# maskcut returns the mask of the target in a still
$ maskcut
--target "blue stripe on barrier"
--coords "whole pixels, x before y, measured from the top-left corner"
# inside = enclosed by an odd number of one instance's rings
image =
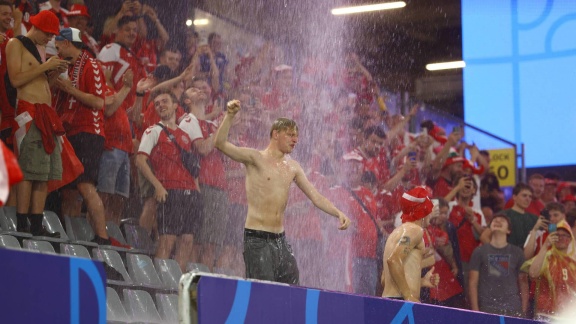
[[[306,296],[306,306],[305,317],[306,315],[305,322],[307,324],[317,324],[318,316],[318,307],[320,291],[313,289],[308,289]]]
[[[393,324],[402,324],[404,321],[404,319],[408,318],[409,324],[415,324],[413,310],[414,303],[409,302],[405,302],[396,315],[392,320],[390,323]]]
[[[250,298],[251,288],[251,282],[239,280],[237,284],[234,300],[229,314],[226,320],[225,324],[238,323],[244,323],[248,309],[249,302]]]

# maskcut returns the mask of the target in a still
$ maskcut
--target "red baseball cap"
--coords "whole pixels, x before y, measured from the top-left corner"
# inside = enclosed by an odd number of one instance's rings
[[[48,10],[43,10],[36,15],[32,16],[29,21],[34,27],[44,32],[56,35],[59,34],[60,28],[60,22],[58,18],[52,11]]]
[[[88,12],[88,8],[84,5],[80,4],[73,4],[70,8],[69,12],[65,15],[70,16],[83,16],[89,18],[90,18],[90,16]]]

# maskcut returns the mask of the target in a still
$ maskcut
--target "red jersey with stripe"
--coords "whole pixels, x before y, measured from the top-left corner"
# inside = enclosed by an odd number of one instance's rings
[[[473,251],[481,243],[475,237],[473,231],[473,225],[469,221],[465,219],[466,211],[463,206],[455,205],[450,213],[449,217],[449,221],[455,226],[457,230],[457,234],[460,250],[461,260],[464,262],[469,262]],[[482,216],[475,212],[474,215],[478,224],[482,224]]]
[[[135,134],[137,139],[141,139],[143,132],[149,127],[160,122],[160,117],[156,111],[153,102],[149,102],[143,113],[142,124],[140,127],[136,127],[136,125],[134,125]],[[177,122],[186,114],[183,108],[179,104],[175,113]],[[147,96],[143,97],[146,99]]]
[[[118,91],[123,87],[122,77],[127,70],[131,69],[134,75],[133,84],[132,89],[116,112],[105,119],[105,125],[106,141],[105,145],[106,149],[116,148],[131,153],[132,151],[132,136],[127,111],[131,109],[135,101],[135,93],[137,84],[139,80],[145,77],[145,72],[141,64],[131,51],[117,43],[107,44],[98,55],[98,60],[102,62],[103,68],[110,70],[112,73],[111,80],[115,90]]]
[[[73,96],[66,93],[63,91],[59,90],[55,92],[56,100],[55,106],[63,122],[67,135],[71,136],[80,133],[89,133],[105,137],[103,107],[97,110],[84,104]],[[78,79],[75,87],[81,91],[98,97],[104,100],[107,87],[105,83],[105,78],[102,69],[96,60],[90,57],[85,57],[86,63],[79,66],[71,65],[68,70],[68,74],[69,80],[74,80],[75,69],[79,68],[82,70],[78,75]],[[68,115],[73,110],[70,120],[61,117]],[[81,55],[89,55],[87,51]]]
[[[4,77],[6,73],[7,69],[6,53],[5,51],[7,43],[11,36],[6,35],[4,42],[0,44],[0,103],[0,107],[2,114],[2,118],[0,125],[0,130],[12,127],[15,115],[15,108],[9,104],[7,94],[5,90],[5,82]]]
[[[144,154],[149,157],[155,176],[166,189],[193,190],[197,189],[195,180],[182,163],[180,150],[176,146],[170,139],[162,127],[157,124],[148,128],[144,133],[139,147],[138,154]],[[186,132],[179,128],[173,130],[167,128],[182,149],[190,151],[192,142]]]

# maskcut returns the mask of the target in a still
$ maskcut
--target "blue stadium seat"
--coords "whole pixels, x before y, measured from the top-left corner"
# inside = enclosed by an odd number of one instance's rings
[[[178,323],[178,294],[168,294],[156,293],[155,297],[156,299],[156,303],[160,316],[165,323],[175,324]]]
[[[49,242],[45,241],[36,240],[30,239],[24,239],[23,242],[23,247],[28,250],[45,254],[56,254],[56,253],[53,247]]]
[[[145,255],[133,254],[128,254],[126,255],[128,271],[135,284],[143,287],[157,289],[167,288],[163,284],[160,278],[157,273],[153,263],[150,257]]]
[[[0,235],[0,247],[11,249],[21,249],[20,243],[19,242],[14,236],[8,235]]]
[[[112,287],[107,287],[106,293],[107,293],[107,324],[118,323],[129,323],[130,319],[116,291]]]
[[[124,306],[132,322],[155,323],[161,323],[163,322],[159,314],[152,298],[148,292],[141,290],[136,290],[124,289],[123,294]]]
[[[171,259],[160,259],[154,258],[154,264],[159,275],[165,287],[175,290],[178,290],[180,278],[182,276],[182,272],[179,265],[175,260]]]
[[[76,244],[69,244],[63,243],[61,244],[60,245],[60,253],[64,255],[73,256],[81,258],[84,258],[91,259],[90,253],[89,252],[86,247]]]

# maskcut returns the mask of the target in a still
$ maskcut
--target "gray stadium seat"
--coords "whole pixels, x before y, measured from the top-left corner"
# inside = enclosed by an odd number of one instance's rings
[[[107,287],[107,324],[116,323],[129,323],[130,319],[116,291],[112,287]]]
[[[109,221],[107,222],[106,223],[106,228],[109,236],[114,238],[124,245],[128,244],[125,239],[118,225],[113,222]]]
[[[155,298],[156,296],[156,304],[160,315],[162,319],[165,323],[178,323],[178,294],[168,294],[156,293]]]
[[[81,258],[84,258],[91,259],[91,257],[89,251],[84,246],[76,244],[69,244],[63,243],[61,244],[60,245],[60,253],[64,255],[73,256]]]
[[[0,210],[0,226],[2,229],[2,234],[8,234],[13,236],[26,238],[30,238],[33,236],[29,233],[17,232],[16,225],[16,207],[2,207]]]
[[[10,249],[21,249],[20,243],[19,242],[14,236],[8,235],[0,235],[0,247],[2,247]]]
[[[154,264],[159,275],[165,287],[170,288],[168,289],[178,290],[180,277],[182,276],[182,272],[179,265],[175,260],[171,259],[154,259]]]
[[[141,290],[135,290],[123,289],[123,295],[124,305],[126,310],[132,321],[136,322],[153,323],[162,323],[162,321],[152,298],[148,292]]]
[[[135,284],[145,287],[158,289],[165,288],[160,278],[157,273],[153,263],[150,257],[145,255],[135,254],[128,254],[126,255],[128,271]]]
[[[35,238],[46,241],[58,243],[64,243],[69,241],[69,238],[64,229],[58,217],[55,213],[51,211],[45,210],[43,214],[44,214],[43,219],[43,226],[50,232],[56,232],[60,233],[60,238],[42,237],[44,236],[35,237]]]
[[[23,242],[23,247],[28,250],[45,254],[56,254],[56,253],[53,247],[49,242],[45,241],[36,240],[28,239],[24,239]]]
[[[154,255],[156,248],[155,244],[146,230],[142,227],[138,225],[126,223],[121,226],[123,226],[126,240],[129,245],[134,248],[144,252],[142,253],[149,255]]]
[[[186,268],[186,272],[196,271],[199,272],[205,272],[209,273],[211,272],[208,267],[208,266],[201,263],[188,263]]]
[[[71,241],[83,245],[96,247],[98,245],[92,241],[95,235],[93,230],[87,219],[84,217],[72,217],[64,216],[66,231]]]
[[[120,255],[117,251],[107,249],[99,248],[92,249],[93,259],[102,261],[112,269],[110,269],[105,266],[105,268],[107,275],[107,284],[113,285],[124,286],[133,286],[133,281],[126,269]],[[114,275],[111,275],[111,271],[115,271]]]

